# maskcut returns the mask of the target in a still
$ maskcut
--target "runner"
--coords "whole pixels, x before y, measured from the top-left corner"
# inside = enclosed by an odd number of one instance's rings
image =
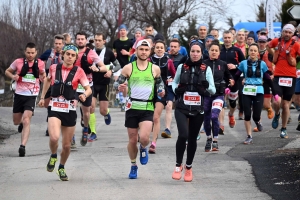
[[[111,68],[109,65],[105,66],[99,57],[96,52],[86,47],[87,40],[87,36],[86,33],[81,31],[81,32],[76,33],[76,44],[79,50],[78,54],[78,58],[76,60],[74,65],[82,68],[84,71],[89,81],[92,90],[93,92],[93,78],[92,73],[93,71],[97,72],[105,72],[110,70]],[[92,99],[92,95],[90,96],[83,102],[79,99],[78,98],[85,90],[82,86],[83,85],[79,84],[77,89],[77,100],[79,100],[81,104],[82,115],[83,127],[81,140],[80,142],[82,146],[85,146],[88,140],[88,130],[90,115],[94,113],[91,109]],[[74,144],[75,146],[75,135],[72,140],[72,145]],[[97,67],[92,64],[97,64]]]
[[[64,33],[63,35],[65,40],[65,44],[71,44],[72,40],[72,38],[70,34],[68,33]]]
[[[46,75],[48,75],[49,69],[52,64],[55,64],[62,63],[62,57],[61,52],[62,54],[62,49],[65,43],[65,37],[62,35],[55,35],[54,38],[54,48],[50,49],[49,49],[43,53],[39,58],[45,62]],[[45,96],[45,108],[47,108],[50,101],[50,97],[51,89],[50,87]],[[46,131],[46,136],[49,136],[49,133],[47,128]],[[47,117],[46,121],[48,121],[48,114]]]
[[[278,100],[272,104],[275,111],[275,115],[272,122],[272,126],[275,130],[279,126],[280,110],[280,106],[282,109],[282,127],[280,131],[280,138],[288,138],[286,127],[288,119],[290,112],[289,107],[291,99],[295,91],[296,79],[296,57],[300,55],[300,44],[296,42],[292,38],[295,31],[295,27],[291,24],[287,24],[282,28],[282,33],[280,38],[276,38],[272,40],[267,44],[267,48],[270,53],[272,53],[271,48],[275,48],[275,52],[273,56],[273,63],[275,64],[274,77],[273,81],[274,85],[275,93],[280,96]]]
[[[203,61],[204,64],[209,67],[212,71],[214,83],[216,89],[216,93],[212,95],[208,93],[204,93],[204,104],[203,102],[204,110],[204,127],[207,137],[207,141],[205,147],[205,152],[214,151],[219,151],[218,144],[218,137],[220,124],[219,123],[219,114],[223,108],[224,102],[224,97],[226,85],[226,82],[234,85],[233,78],[228,69],[226,62],[220,60],[219,58],[221,47],[220,49],[219,40],[215,39],[211,43],[208,48],[209,52],[209,59]],[[212,139],[211,132],[214,134]]]
[[[30,128],[31,118],[33,114],[35,107],[36,103],[36,99],[39,93],[40,89],[40,81],[44,81],[43,80],[45,76],[45,66],[43,61],[39,59],[36,59],[37,51],[36,45],[33,43],[28,43],[25,47],[25,58],[19,58],[15,60],[5,72],[5,75],[16,82],[16,89],[14,94],[13,105],[13,121],[14,125],[21,125],[22,129],[18,132],[21,132],[21,144],[19,148],[19,157],[24,157],[26,152],[25,147],[29,138],[30,132]]]
[[[137,144],[139,135],[140,149],[140,162],[142,165],[146,165],[148,161],[147,145],[149,144],[149,137],[152,129],[154,105],[153,100],[155,94],[163,98],[165,92],[163,88],[165,87],[160,75],[160,68],[147,60],[150,55],[151,46],[147,40],[142,40],[138,42],[136,51],[137,59],[138,60],[125,66],[124,67],[120,76],[117,82],[115,82],[114,87],[117,87],[121,91],[127,88],[125,81],[128,80],[128,92],[129,97],[126,103],[125,128],[127,127],[129,142],[127,147],[132,166],[129,175],[129,179],[136,179],[138,169],[136,161],[138,150]],[[158,90],[154,91],[155,85]]]
[[[213,35],[215,39],[219,39],[219,30],[214,28],[212,30],[211,28],[210,35]]]
[[[299,112],[300,102],[300,56],[297,56],[296,58],[297,64],[296,69],[297,67],[297,77],[296,81],[295,96],[294,101],[296,104],[297,109]],[[300,43],[300,23],[297,27],[297,36],[294,36],[293,39],[295,39],[296,42]],[[296,130],[300,131],[300,115],[299,113],[298,120],[298,125],[296,129]]]
[[[244,73],[245,79],[243,90],[243,104],[248,106],[244,106],[245,124],[246,131],[247,137],[243,144],[251,144],[253,141],[252,137],[251,118],[251,110],[253,114],[253,119],[259,131],[262,131],[263,127],[260,122],[260,118],[263,105],[264,94],[263,81],[267,82],[272,89],[273,95],[276,96],[276,100],[279,97],[275,95],[273,84],[270,76],[268,72],[268,68],[265,62],[258,59],[259,53],[259,46],[255,43],[249,46],[249,59],[245,60],[240,63],[237,71],[234,77],[234,80],[237,81],[242,73]]]
[[[152,142],[149,148],[149,153],[155,153],[156,151],[156,144],[158,136],[158,134],[160,130],[160,119],[162,111],[169,101],[173,101],[174,97],[174,94],[171,87],[172,81],[175,75],[175,68],[171,59],[165,54],[166,48],[165,42],[161,40],[157,40],[155,43],[154,48],[154,55],[150,57],[150,62],[160,67],[162,80],[164,81],[166,90],[166,94],[164,98],[155,98],[155,107],[153,119],[154,123],[153,129],[153,133]],[[168,117],[166,114],[165,118],[166,122]]]
[[[100,113],[104,118],[105,124],[108,125],[111,123],[111,118],[108,107],[109,105],[109,87],[110,81],[112,74],[120,69],[120,65],[118,61],[115,57],[113,52],[109,49],[105,47],[106,37],[104,33],[96,33],[94,36],[95,46],[94,50],[105,65],[110,65],[112,64],[116,67],[106,72],[93,72],[93,85],[94,91],[93,95],[89,125],[91,132],[91,134],[88,141],[91,142],[97,139],[96,130],[96,121],[95,110],[97,99],[98,96],[99,104],[99,109]]]
[[[181,173],[183,169],[182,163],[185,150],[187,145],[187,157],[184,176],[184,181],[191,182],[193,178],[192,171],[192,164],[197,147],[197,137],[204,118],[203,102],[203,96],[206,91],[213,95],[216,91],[214,84],[212,72],[210,67],[205,67],[202,63],[201,43],[198,41],[192,41],[190,45],[190,56],[184,64],[179,65],[172,85],[173,91],[178,95],[178,99],[176,102],[175,115],[178,131],[178,136],[176,144],[176,166],[171,178],[177,180],[181,180]],[[188,139],[188,145],[185,144]]]
[[[79,95],[80,102],[85,102],[92,93],[88,80],[83,69],[74,65],[74,63],[78,55],[78,49],[73,45],[66,45],[63,50],[64,59],[63,64],[57,64],[51,65],[48,75],[44,82],[43,88],[39,104],[40,108],[45,106],[45,95],[51,84],[51,101],[48,107],[48,127],[50,138],[49,146],[51,151],[51,155],[47,165],[47,171],[51,172],[54,170],[57,157],[58,142],[60,137],[60,133],[62,133],[62,149],[60,162],[57,173],[61,181],[68,181],[68,177],[65,171],[64,167],[70,154],[70,142],[75,132],[76,120],[77,120],[76,107],[78,102],[75,100],[76,90],[80,83],[86,91]]]

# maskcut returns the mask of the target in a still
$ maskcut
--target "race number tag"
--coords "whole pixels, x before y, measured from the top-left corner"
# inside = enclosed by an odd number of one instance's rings
[[[256,96],[257,92],[257,86],[251,85],[245,85],[243,89],[243,94],[245,95],[249,95]]]
[[[212,109],[217,109],[222,110],[223,106],[223,100],[219,99],[217,99],[213,101],[212,104]]]
[[[77,86],[76,92],[80,93],[84,93],[85,91],[84,87],[80,84],[78,84],[78,88]]]
[[[187,105],[201,105],[201,96],[196,92],[185,92],[184,97],[184,104]]]
[[[296,74],[298,79],[299,77],[300,79],[300,70],[297,70]]]
[[[228,95],[228,98],[231,100],[236,100],[238,97],[238,91],[234,92],[230,92]]]
[[[60,112],[69,113],[70,105],[70,101],[66,100],[62,98],[52,98],[52,103],[51,110],[54,111]]]
[[[292,86],[292,78],[281,78],[283,77],[279,78],[279,86],[290,87]]]
[[[33,74],[27,74],[23,77],[22,78],[22,82],[29,83],[36,83],[36,79]]]
[[[129,98],[126,100],[125,111],[126,111],[130,109],[131,109],[132,103],[132,102]]]

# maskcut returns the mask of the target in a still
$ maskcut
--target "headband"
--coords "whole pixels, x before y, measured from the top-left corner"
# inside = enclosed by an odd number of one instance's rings
[[[286,30],[290,31],[294,33],[295,31],[295,27],[291,24],[286,24],[283,28],[282,30],[285,31]]]
[[[76,54],[78,54],[78,48],[75,46],[71,44],[72,45],[65,45],[63,49],[63,51],[71,50],[75,51]]]

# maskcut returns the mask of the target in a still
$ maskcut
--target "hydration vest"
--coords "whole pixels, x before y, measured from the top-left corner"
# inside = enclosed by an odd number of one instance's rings
[[[62,74],[62,64],[58,64],[56,68],[55,80],[53,85],[51,87],[51,96],[53,97],[57,97],[62,96],[67,100],[72,100],[75,98],[76,88],[74,91],[72,84],[72,82],[78,68],[77,66],[74,66],[69,73],[65,81],[63,83]]]
[[[290,55],[290,51],[291,47],[295,44],[295,40],[293,38],[292,41],[288,48],[287,47],[285,54],[286,52],[286,58],[289,64],[290,65],[296,67],[296,59],[294,58]],[[278,41],[278,43],[276,47],[275,46],[275,50],[273,59],[273,63],[276,64],[278,61],[280,51],[282,51],[281,40],[281,38],[279,38]]]
[[[23,65],[20,73],[19,76],[23,77],[27,74],[29,70],[29,66],[28,62],[26,58],[24,58]],[[38,61],[36,58],[34,61],[34,63],[32,67],[32,74],[33,74],[35,78],[39,78],[39,74]]]
[[[86,49],[82,56],[81,61],[81,68],[84,70],[85,74],[89,74],[93,72],[92,71],[89,67],[90,67],[93,65],[89,63],[87,59],[87,56],[89,52],[91,49],[87,48]]]
[[[56,53],[54,49],[52,49],[49,57],[46,62],[45,67],[46,70],[50,70],[49,69],[52,64],[57,64],[62,63],[62,61],[61,54],[59,54],[58,58],[56,55]],[[56,58],[57,57],[57,62],[54,62]]]
[[[249,78],[254,78],[252,77],[260,78],[261,76],[261,60],[258,60],[256,63],[256,67],[254,72],[253,70],[253,66],[251,62],[249,61],[251,60],[247,60],[247,71],[246,76]]]

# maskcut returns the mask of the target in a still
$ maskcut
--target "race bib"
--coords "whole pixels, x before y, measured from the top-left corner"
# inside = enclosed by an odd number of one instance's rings
[[[249,95],[256,96],[257,92],[257,86],[251,85],[245,85],[243,89],[243,94],[245,95]]]
[[[228,98],[231,100],[236,100],[238,97],[238,91],[234,92],[230,92],[228,95]]]
[[[168,86],[172,86],[172,81],[168,81]]]
[[[85,91],[84,87],[80,84],[78,84],[78,88],[77,86],[76,92],[80,93],[84,93]]]
[[[22,78],[22,82],[29,83],[34,83],[35,84],[36,83],[36,79],[33,74],[27,74],[23,77]]]
[[[184,104],[187,105],[201,105],[201,96],[196,92],[185,92],[184,96],[183,100],[184,98]]]
[[[283,77],[279,78],[279,86],[290,87],[292,86],[292,78],[281,78]]]
[[[213,101],[212,104],[212,109],[217,109],[222,110],[223,106],[223,100],[219,99],[217,99]]]
[[[300,78],[300,70],[297,70],[296,72],[297,78]]]
[[[51,110],[54,111],[68,113],[69,113],[70,105],[70,101],[66,100],[62,98],[52,98],[52,101]]]
[[[125,111],[126,111],[130,109],[131,109],[132,103],[130,99],[128,99],[126,100]]]

